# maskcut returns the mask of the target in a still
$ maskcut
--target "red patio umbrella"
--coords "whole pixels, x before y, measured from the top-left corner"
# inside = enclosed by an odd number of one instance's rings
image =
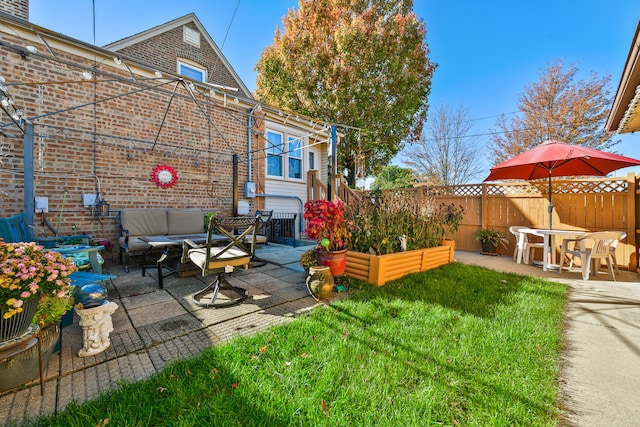
[[[489,181],[509,179],[519,179],[530,180],[548,178],[549,182],[549,204],[548,208],[549,216],[549,229],[552,229],[552,177],[573,176],[605,176],[612,171],[626,167],[640,165],[640,160],[581,146],[573,145],[554,140],[549,140],[506,161],[490,169],[490,175],[483,181]]]

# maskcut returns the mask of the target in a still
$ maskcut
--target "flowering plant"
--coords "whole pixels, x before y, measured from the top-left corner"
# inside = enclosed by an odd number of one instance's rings
[[[334,199],[333,203],[326,200],[311,200],[306,202],[304,206],[304,218],[307,222],[305,231],[309,239],[314,240],[325,250],[330,251],[335,251],[345,249],[348,247],[351,236],[349,229],[349,222],[345,217],[346,206],[338,199]]]
[[[55,309],[56,313],[65,307],[70,308],[73,302],[69,300],[71,291],[69,276],[77,269],[72,260],[63,258],[60,253],[53,251],[42,251],[43,247],[33,243],[8,243],[0,242],[0,305],[4,312],[3,317],[7,319],[20,312],[25,301],[35,298],[40,296],[38,311],[41,316],[46,316],[48,311]],[[40,317],[36,313],[36,318]],[[35,319],[40,323],[40,319]],[[60,315],[64,314],[65,309]]]

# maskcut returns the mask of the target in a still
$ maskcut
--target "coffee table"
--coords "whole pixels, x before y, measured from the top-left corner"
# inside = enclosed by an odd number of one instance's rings
[[[172,248],[182,248],[183,241],[188,239],[198,244],[206,244],[208,233],[199,233],[197,234],[164,235],[146,236],[139,237],[139,239],[149,244],[150,249],[142,254],[142,276],[146,276],[146,268],[154,266],[145,264],[145,255],[154,250],[162,249],[162,253],[156,262],[156,266],[158,274],[158,283],[159,289],[163,289],[163,279],[177,272],[180,265],[181,254],[169,257],[169,253]],[[229,240],[226,236],[215,234],[211,235],[212,242],[221,242]],[[164,272],[165,268],[168,272]]]

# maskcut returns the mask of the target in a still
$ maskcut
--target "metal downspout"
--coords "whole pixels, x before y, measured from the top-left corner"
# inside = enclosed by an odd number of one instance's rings
[[[251,182],[252,180],[252,135],[253,117],[252,115],[253,109],[249,107],[248,112],[247,127],[248,125],[247,134],[248,142],[247,155],[248,177],[248,181]]]
[[[32,123],[26,121],[25,125],[24,142],[24,176],[23,180],[24,188],[24,199],[23,203],[26,226],[34,226],[35,199],[34,198],[34,127]]]

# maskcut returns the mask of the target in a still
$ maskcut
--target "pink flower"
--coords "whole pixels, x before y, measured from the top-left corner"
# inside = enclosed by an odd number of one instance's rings
[[[0,242],[0,306],[10,308],[4,311],[3,316],[6,320],[23,310],[23,304],[35,296],[42,295],[42,300],[57,298],[67,298],[69,294],[70,282],[68,276],[77,270],[72,260],[63,258],[59,252],[43,250],[43,247],[31,242],[6,243]]]

